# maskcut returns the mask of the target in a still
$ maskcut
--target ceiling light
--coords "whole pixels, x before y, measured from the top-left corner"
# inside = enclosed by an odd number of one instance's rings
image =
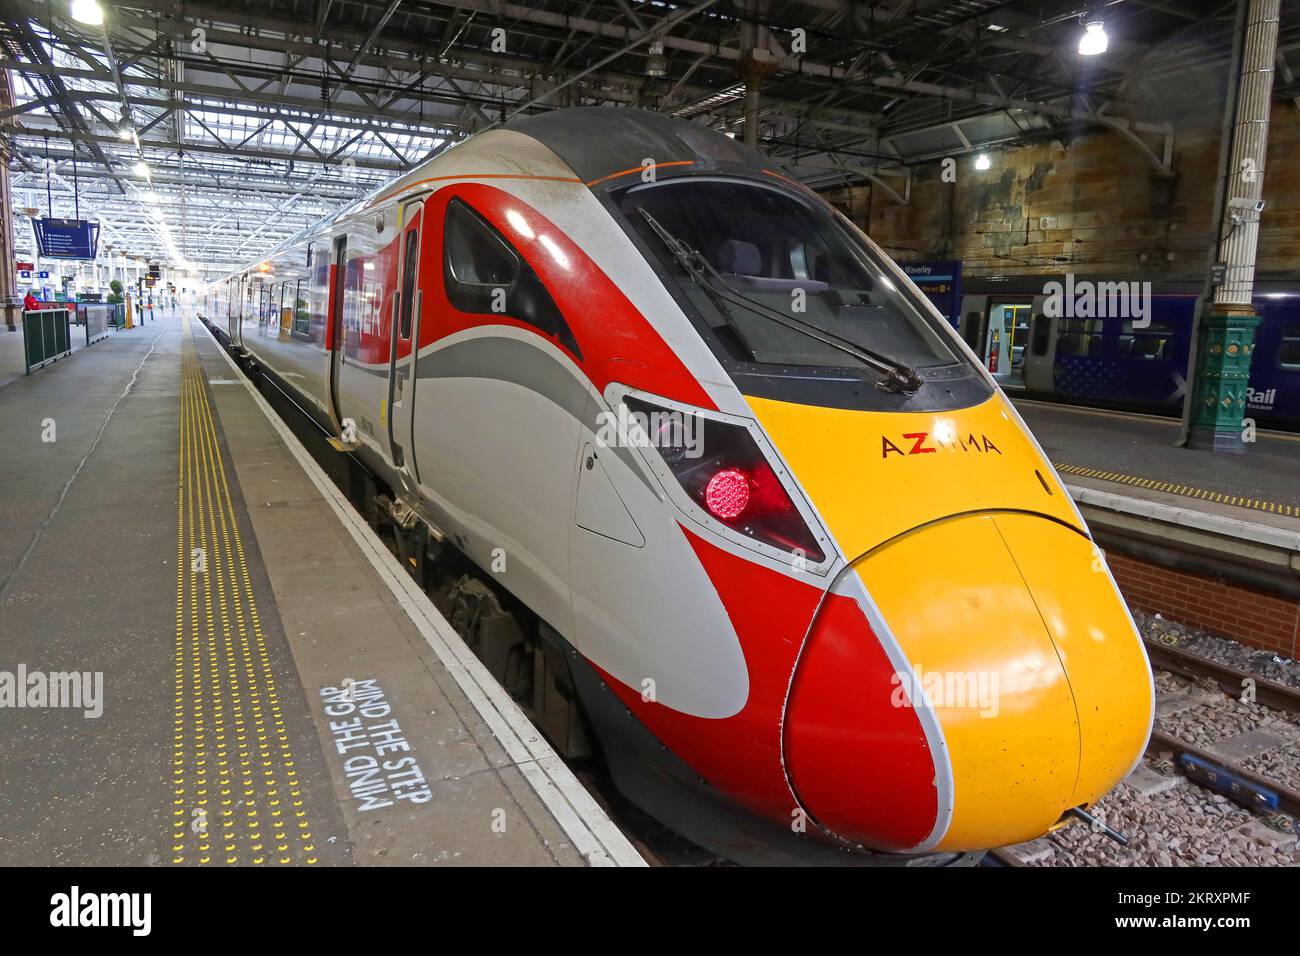
[[[150,191],[143,194],[144,201],[148,203],[155,204],[159,201],[158,193]]]
[[[73,19],[80,23],[93,26],[101,25],[104,21],[103,11],[97,0],[72,0],[70,7],[70,12]]]
[[[991,166],[991,161],[990,156],[986,153],[981,153],[976,156],[975,163],[976,170],[988,170]]]
[[[141,159],[140,161],[136,162],[132,168],[134,175],[144,178],[148,178],[150,173],[150,167]]]
[[[1106,52],[1108,45],[1108,38],[1105,32],[1103,22],[1099,20],[1090,20],[1085,25],[1085,33],[1079,38],[1078,53],[1084,56],[1092,56]]]
[[[645,74],[651,77],[662,77],[666,75],[667,69],[667,62],[663,53],[665,44],[660,40],[656,40],[649,45],[648,54],[645,67]]]

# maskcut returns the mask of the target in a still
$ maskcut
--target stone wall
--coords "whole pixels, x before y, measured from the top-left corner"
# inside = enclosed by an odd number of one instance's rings
[[[1168,275],[1201,275],[1207,262],[1220,131],[1215,122],[1197,126],[1180,126],[1175,136],[1174,177],[1161,177],[1132,143],[1111,130],[1076,136],[1066,149],[1058,140],[990,153],[991,169],[977,171],[971,154],[957,157],[956,182],[942,182],[940,160],[914,167],[911,202],[905,206],[868,182],[823,193],[897,259],[962,259],[967,275],[1063,272]],[[1274,103],[1264,190],[1268,204],[1261,221],[1259,268],[1263,271],[1300,272],[1300,117],[1292,100]]]

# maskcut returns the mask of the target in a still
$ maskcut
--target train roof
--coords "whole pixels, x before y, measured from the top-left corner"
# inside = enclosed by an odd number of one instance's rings
[[[531,137],[548,148],[573,169],[577,177],[596,193],[627,182],[616,175],[639,169],[647,158],[660,169],[659,178],[687,172],[692,173],[769,174],[784,178],[777,165],[755,149],[699,123],[636,108],[594,106],[565,108],[514,119],[470,137],[487,136],[504,129]],[[372,206],[402,184],[418,180],[445,151],[349,203],[269,251],[262,259],[272,259],[285,250],[300,244],[309,236]]]
[[[591,106],[571,108],[523,117],[507,122],[503,128],[525,134],[541,142],[568,164],[585,183],[597,190],[615,174],[640,167],[648,159],[658,167],[691,165],[691,173],[722,171],[776,172],[778,168],[760,152],[704,125],[642,109]]]

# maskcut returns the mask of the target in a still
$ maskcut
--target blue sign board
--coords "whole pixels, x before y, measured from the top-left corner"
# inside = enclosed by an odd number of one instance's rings
[[[899,266],[955,328],[959,328],[960,318],[962,260],[946,261],[899,261]]]
[[[46,217],[32,220],[40,257],[76,260],[92,260],[96,257],[99,234],[99,223],[76,219],[61,219]]]

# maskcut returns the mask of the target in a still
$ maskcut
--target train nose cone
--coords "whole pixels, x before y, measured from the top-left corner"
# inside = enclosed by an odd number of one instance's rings
[[[997,513],[951,518],[901,536],[861,558],[853,567],[892,635],[883,645],[898,664],[885,700],[877,678],[863,682],[854,672],[875,641],[868,629],[849,627],[843,599],[827,601],[814,622],[792,686],[786,721],[786,759],[793,787],[815,820],[846,839],[886,849],[975,850],[1032,839],[1052,827],[1069,807],[1093,802],[1123,778],[1144,748],[1152,718],[1152,685],[1145,653],[1109,576],[1088,539],[1054,521],[1025,514]],[[879,814],[869,798],[897,773],[897,735],[877,728],[899,728],[898,720],[879,722],[884,712],[908,713],[930,744],[922,751],[912,741],[896,797],[932,806],[932,826],[922,834],[921,814],[905,828]],[[928,794],[920,788],[914,765],[920,751],[932,759]]]

